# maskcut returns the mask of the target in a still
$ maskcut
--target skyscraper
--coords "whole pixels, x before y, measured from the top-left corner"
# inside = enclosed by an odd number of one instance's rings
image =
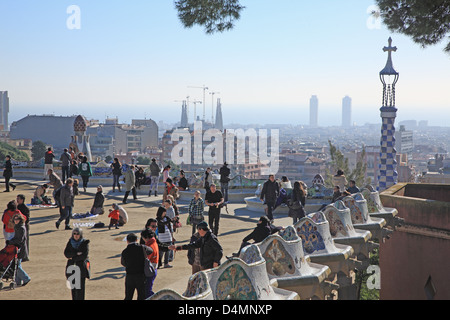
[[[313,95],[310,100],[310,126],[315,127],[319,126],[318,125],[318,99],[316,95]]]
[[[186,128],[184,127],[188,127],[188,114],[187,105],[186,101],[183,101],[182,108],[181,123],[181,127]]]
[[[342,101],[342,126],[345,127],[350,127],[352,124],[352,116],[351,114],[352,112],[351,107],[352,109],[351,103],[352,105],[352,100],[349,96],[345,96]]]
[[[222,107],[220,97],[217,101],[216,115],[215,128],[221,131],[224,131],[223,124]]]
[[[8,121],[9,107],[9,102],[8,91],[0,91],[0,127],[2,127],[2,130],[8,131],[9,129]]]

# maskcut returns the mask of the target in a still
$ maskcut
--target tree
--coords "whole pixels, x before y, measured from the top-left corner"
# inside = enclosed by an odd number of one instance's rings
[[[345,173],[347,180],[354,180],[357,186],[364,186],[371,183],[371,179],[365,177],[367,166],[364,160],[365,156],[365,148],[363,148],[361,154],[357,160],[356,167],[350,171],[348,163],[349,161],[337,147],[332,144],[330,140],[328,141],[330,150],[331,162],[329,167],[326,171],[325,184],[329,187],[333,187],[332,182],[332,176],[340,169]]]
[[[373,15],[377,17],[381,17],[383,22],[390,31],[400,33],[412,38],[415,43],[420,44],[423,48],[440,43],[446,36],[450,34],[450,0],[375,0],[380,11],[374,11]],[[450,54],[450,40],[444,51]]]
[[[207,34],[226,31],[232,29],[236,20],[239,20],[241,10],[246,8],[240,5],[239,0],[175,0],[175,6],[178,12],[178,16],[185,28],[190,28],[195,25],[199,25],[204,27]]]
[[[23,151],[16,148],[4,142],[0,142],[0,159],[5,159],[6,155],[10,155],[14,160],[19,161],[28,161],[30,160],[28,155]]]
[[[34,161],[38,160],[44,157],[46,152],[47,148],[45,143],[39,140],[33,142],[31,151],[32,153],[32,157]]]

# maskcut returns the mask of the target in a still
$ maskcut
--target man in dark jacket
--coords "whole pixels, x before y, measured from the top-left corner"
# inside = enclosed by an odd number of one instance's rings
[[[121,258],[121,264],[126,268],[125,289],[125,300],[132,300],[135,289],[137,292],[137,300],[145,300],[145,283],[146,279],[144,271],[145,261],[145,257],[153,252],[151,248],[137,243],[137,236],[133,233],[127,235],[127,247],[122,251]]]
[[[49,169],[53,169],[53,160],[55,157],[55,156],[50,146],[44,156],[44,175],[43,180],[46,180],[48,172]]]
[[[276,227],[272,225],[269,220],[266,216],[261,216],[259,220],[255,229],[248,235],[244,238],[239,249],[238,253],[233,253],[232,256],[234,257],[238,257],[242,249],[252,243],[248,242],[252,239],[254,244],[261,242],[269,236],[278,232],[282,230],[282,227]]]
[[[58,229],[61,222],[65,219],[65,230],[69,230],[73,229],[69,225],[72,214],[72,210],[74,206],[73,179],[69,178],[64,186],[60,190],[60,217],[55,224],[57,229]]]
[[[200,258],[201,270],[205,270],[218,267],[220,265],[220,261],[223,255],[223,250],[216,236],[210,230],[207,223],[204,221],[197,225],[198,232],[201,237],[189,244],[178,246],[171,245],[168,249],[175,250],[189,250],[193,249],[200,248]]]
[[[263,203],[267,205],[267,216],[271,222],[272,220],[273,222],[273,209],[276,203],[277,198],[279,194],[279,186],[277,182],[275,181],[275,177],[272,173],[270,176],[269,174],[269,178],[263,185],[263,187],[260,195],[260,199]]]
[[[227,203],[228,201],[228,191],[230,178],[229,177],[231,171],[230,170],[228,167],[228,166],[227,162],[224,162],[224,164],[220,169],[219,171],[220,177],[221,191],[224,197],[224,202]]]
[[[66,178],[67,178],[71,177],[70,170],[69,170],[71,163],[72,159],[70,153],[69,153],[67,148],[65,148],[63,153],[62,153],[60,157],[62,172],[62,183],[65,183]]]

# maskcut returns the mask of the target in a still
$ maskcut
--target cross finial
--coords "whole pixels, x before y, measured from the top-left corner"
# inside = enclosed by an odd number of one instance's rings
[[[390,56],[391,54],[391,52],[395,52],[397,51],[397,47],[392,47],[392,39],[393,38],[389,37],[388,42],[389,46],[388,47],[384,47],[383,50],[384,52],[388,51],[389,53]]]
[[[389,46],[388,47],[384,47],[383,50],[385,53],[387,50],[388,54],[388,57],[387,62],[385,68],[379,73],[382,74],[398,74],[395,70],[393,66],[392,59],[392,52],[396,52],[397,51],[397,47],[392,47],[392,39],[393,38],[389,37],[388,42]]]

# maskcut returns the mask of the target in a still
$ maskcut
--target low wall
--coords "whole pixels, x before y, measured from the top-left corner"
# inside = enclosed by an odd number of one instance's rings
[[[396,185],[380,194],[380,198],[384,206],[396,208],[400,217],[404,219],[404,224],[393,234],[391,240],[381,243],[380,251],[381,285],[380,298],[384,300],[404,299],[409,300],[421,300],[431,298],[442,300],[450,300],[450,258],[448,254],[450,250],[450,185],[416,184],[405,184]]]

